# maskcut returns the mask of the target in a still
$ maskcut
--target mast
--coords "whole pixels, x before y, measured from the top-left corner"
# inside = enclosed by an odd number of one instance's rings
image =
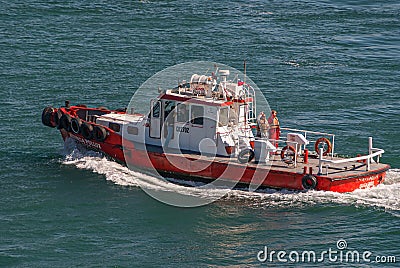
[[[244,60],[244,84],[246,84],[246,60]]]

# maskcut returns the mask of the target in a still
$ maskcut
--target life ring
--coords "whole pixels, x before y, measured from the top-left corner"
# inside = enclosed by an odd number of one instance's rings
[[[325,156],[330,153],[331,153],[332,148],[332,144],[331,144],[330,140],[324,137],[319,137],[315,143],[315,147],[314,148],[318,155],[319,155],[320,149],[320,145],[322,145],[323,150],[324,148],[323,155]],[[326,150],[325,148],[326,145]]]
[[[281,151],[281,159],[286,162],[294,162],[295,158],[296,151],[294,147],[289,145],[283,147]]]
[[[249,148],[248,148],[241,151],[238,156],[238,161],[241,163],[245,163],[249,162],[254,158],[255,154],[253,150]]]
[[[43,110],[42,115],[42,123],[47,126],[55,128],[54,127],[56,126],[52,119],[52,117],[55,112],[55,108],[51,107],[47,107]]]
[[[81,119],[79,118],[72,118],[70,124],[70,128],[73,133],[78,134],[79,134],[82,123]]]
[[[316,177],[310,174],[306,174],[302,179],[302,185],[305,190],[308,190],[315,189],[317,185],[317,181]]]
[[[89,140],[93,138],[93,126],[90,124],[85,122],[83,123],[82,124],[80,129],[81,133],[81,134],[84,138],[89,139]]]
[[[96,141],[103,142],[107,137],[107,132],[104,127],[99,126],[95,126],[93,129],[93,135]]]
[[[59,126],[60,124],[60,129],[65,129],[66,131],[70,131],[71,117],[69,114],[63,114],[60,119]]]

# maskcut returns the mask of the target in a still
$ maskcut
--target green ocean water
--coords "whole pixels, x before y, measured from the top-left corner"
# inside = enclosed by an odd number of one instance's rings
[[[327,266],[344,266],[350,263],[326,260],[323,264],[315,262],[283,263],[274,258],[274,262],[260,262],[256,255],[266,246],[271,250],[299,251],[312,250],[318,253],[337,248],[337,240],[347,241],[347,250],[371,251],[373,256],[395,256],[400,263],[400,147],[399,143],[400,101],[400,6],[397,1],[201,1],[31,1],[1,1],[0,10],[0,267],[168,267]],[[366,152],[369,136],[374,137],[374,146],[386,149],[382,161],[391,165],[385,184],[373,189],[344,194],[313,192],[268,191],[253,193],[236,190],[221,200],[203,207],[188,209],[172,207],[154,200],[138,187],[138,180],[152,182],[151,178],[137,171],[131,171],[94,153],[75,150],[66,150],[58,131],[42,126],[40,116],[45,106],[61,106],[67,98],[72,104],[83,103],[92,106],[125,107],[138,87],[155,73],[176,64],[192,61],[214,61],[242,70],[243,60],[247,60],[247,75],[258,85],[272,108],[277,109],[281,125],[337,133],[335,144],[338,152],[351,155]],[[366,267],[378,264],[363,262]]]

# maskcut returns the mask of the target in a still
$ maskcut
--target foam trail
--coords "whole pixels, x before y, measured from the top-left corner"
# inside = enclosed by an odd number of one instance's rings
[[[332,203],[348,205],[371,207],[394,212],[396,216],[400,216],[400,173],[400,169],[390,169],[387,173],[387,177],[385,183],[373,188],[364,190],[357,190],[353,192],[343,194],[332,192],[314,191],[302,192],[287,190],[276,190],[268,189],[257,192],[253,192],[238,190],[229,191],[222,200],[240,200],[244,204],[256,207],[301,207]],[[92,152],[80,147],[71,141],[67,141],[65,146],[66,152],[66,156],[63,163],[69,165],[73,165],[80,169],[92,170],[94,172],[104,175],[106,179],[118,185],[126,186],[141,187],[152,190],[161,191],[172,192],[206,198],[212,198],[228,190],[225,189],[201,189],[194,186],[200,186],[202,183],[192,182],[185,182],[180,180],[172,179],[170,181],[188,185],[184,186],[173,183],[142,172],[132,170],[116,162],[109,160],[98,153]]]

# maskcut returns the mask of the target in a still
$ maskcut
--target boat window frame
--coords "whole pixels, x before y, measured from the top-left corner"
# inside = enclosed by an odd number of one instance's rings
[[[229,111],[228,107],[221,107],[219,108],[218,117],[218,126],[222,127],[223,126],[227,126],[229,123]],[[226,114],[226,117],[224,114],[225,121],[223,122],[221,122],[221,118],[223,117],[221,117],[223,110]]]
[[[160,118],[161,112],[161,105],[160,101],[155,101],[151,109],[151,117],[154,118]],[[159,113],[156,113],[157,112]]]
[[[133,135],[137,136],[139,134],[139,130],[138,127],[134,126],[132,126],[128,125],[127,128],[127,132],[129,135]]]
[[[182,103],[178,103],[177,105],[177,109],[176,122],[181,123],[182,123],[186,124],[190,122],[189,118],[190,116],[189,108],[190,110],[190,108],[188,104]],[[183,108],[185,111],[182,115],[181,110],[182,112],[182,106],[186,107],[184,108]],[[181,117],[184,116],[184,118]]]
[[[193,127],[194,126],[199,127],[203,127],[204,123],[204,119],[205,111],[204,106],[200,105],[190,105],[190,121]],[[194,110],[198,109],[197,108],[201,108],[202,110],[201,116],[196,115],[194,119],[193,117]]]
[[[119,133],[120,131],[121,133],[121,125],[118,123],[113,122],[109,122],[108,127],[114,131]]]

